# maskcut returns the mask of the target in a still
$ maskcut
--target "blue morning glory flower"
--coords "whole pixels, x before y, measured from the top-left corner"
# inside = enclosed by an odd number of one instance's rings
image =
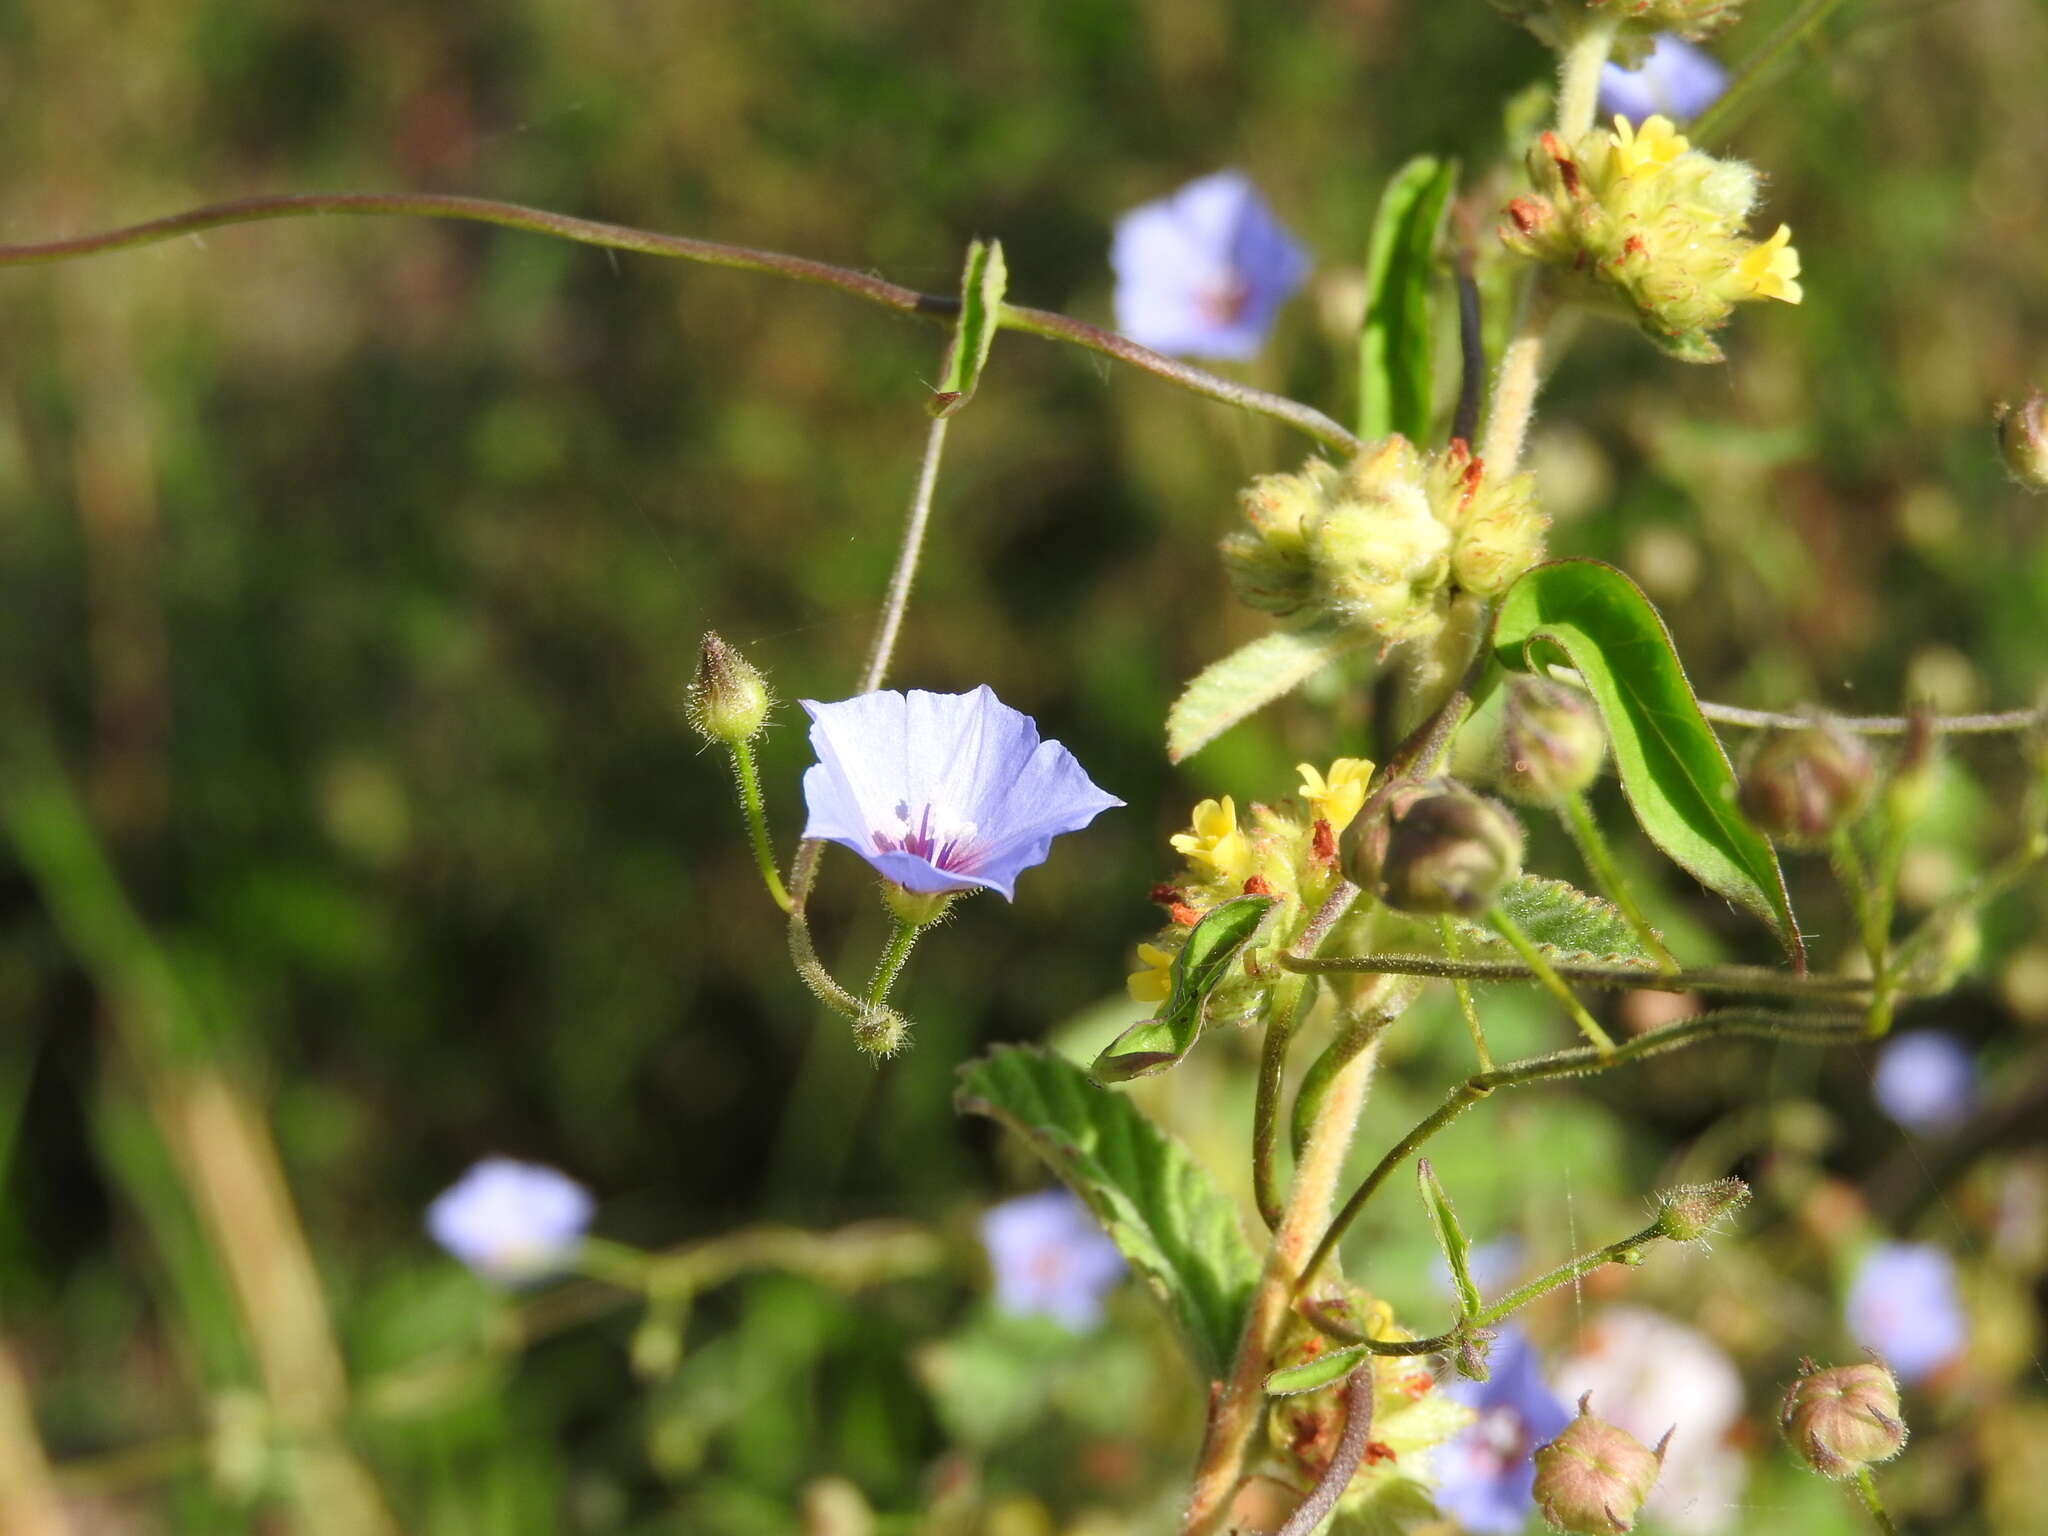
[[[800,702],[813,721],[809,735],[819,759],[802,781],[809,814],[804,836],[838,842],[861,856],[884,876],[909,891],[926,894],[987,888],[1011,899],[1017,873],[1044,860],[1055,835],[1085,827],[1101,811],[1124,804],[1092,783],[1073,756],[1056,741],[1041,741],[1033,719],[1003,704],[986,685],[966,694],[878,691],[835,703]]]
[[[426,1227],[436,1242],[484,1279],[507,1285],[531,1283],[559,1272],[571,1263],[593,1213],[592,1198],[581,1186],[553,1168],[495,1156],[480,1161],[430,1204],[426,1213]]]
[[[1247,177],[1235,171],[1224,171],[1189,182],[1167,197],[1133,208],[1117,221],[1111,254],[1116,283],[1114,298],[1118,331],[1138,343],[1167,354],[1245,361],[1256,356],[1281,305],[1304,283],[1309,271],[1309,256],[1281,225]]]
[[[1600,111],[1607,116],[1619,115],[1639,124],[1658,113],[1681,123],[1699,115],[1721,95],[1727,84],[1727,72],[1709,53],[1670,34],[1659,34],[1650,55],[1638,69],[1629,70],[1611,62],[1603,68],[1599,90]]]
[[[1519,1328],[1507,1327],[1498,1333],[1489,1359],[1490,1377],[1483,1383],[1460,1378],[1443,1384],[1445,1394],[1475,1410],[1477,1419],[1432,1455],[1438,1510],[1473,1533],[1521,1533],[1534,1506],[1534,1448],[1555,1438],[1571,1422],[1572,1414],[1545,1383],[1538,1355]]]
[[[1851,1285],[1845,1309],[1849,1331],[1857,1343],[1875,1351],[1904,1383],[1925,1379],[1961,1352],[1967,1340],[1967,1322],[1956,1291],[1954,1262],[1946,1252],[1933,1245],[1886,1243],[1875,1246],[1864,1258]]]
[[[984,1212],[979,1226],[994,1276],[996,1309],[1014,1316],[1047,1316],[1076,1332],[1090,1331],[1102,1320],[1102,1297],[1122,1279],[1126,1271],[1121,1255],[1078,1198],[1065,1189],[1056,1187],[1001,1203]]]
[[[1879,1106],[1896,1122],[1918,1132],[1944,1129],[1966,1118],[1976,1103],[1978,1074],[1969,1051],[1952,1036],[1932,1029],[1905,1032],[1892,1038],[1882,1049],[1873,1072],[1873,1094]]]

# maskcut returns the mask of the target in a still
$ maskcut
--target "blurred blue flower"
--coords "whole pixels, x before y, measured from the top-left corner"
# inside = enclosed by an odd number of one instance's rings
[[[1076,1332],[1089,1331],[1102,1320],[1102,1298],[1127,1272],[1121,1255],[1078,1198],[1061,1187],[999,1203],[984,1213],[979,1224],[995,1282],[995,1305],[999,1311],[1016,1316],[1047,1316]]]
[[[1226,170],[1189,182],[1168,196],[1130,210],[1117,221],[1111,254],[1118,331],[1138,343],[1167,354],[1246,361],[1256,356],[1281,305],[1304,283],[1309,271],[1308,255],[1280,224],[1246,176]]]
[[[1605,116],[1619,115],[1638,123],[1660,113],[1681,123],[1700,114],[1721,95],[1727,84],[1727,72],[1710,54],[1672,35],[1660,33],[1650,54],[1639,69],[1629,70],[1611,62],[1603,68],[1599,91],[1600,110]]]
[[[986,888],[1011,899],[1017,873],[1044,860],[1054,836],[1086,826],[1101,811],[1124,804],[1095,786],[1070,753],[1056,741],[1041,741],[1033,719],[1002,704],[986,685],[968,694],[880,691],[835,703],[801,702],[813,722],[809,735],[819,759],[802,781],[810,816],[803,835],[848,846],[898,886],[923,894]]]
[[[1432,1455],[1438,1510],[1475,1534],[1522,1532],[1533,1509],[1534,1449],[1561,1433],[1573,1416],[1545,1383],[1537,1354],[1519,1328],[1507,1327],[1497,1335],[1490,1357],[1490,1378],[1483,1383],[1461,1378],[1444,1383],[1443,1392],[1475,1410],[1477,1419]]]
[[[1967,1337],[1967,1322],[1957,1294],[1954,1263],[1946,1252],[1930,1244],[1878,1244],[1865,1256],[1852,1283],[1845,1308],[1849,1331],[1857,1343],[1875,1351],[1902,1381],[1910,1383],[1926,1378],[1962,1351]]]
[[[572,1261],[593,1213],[592,1197],[578,1184],[550,1167],[498,1157],[481,1160],[431,1203],[426,1212],[426,1228],[437,1243],[483,1278],[506,1285],[528,1284],[560,1271]]]
[[[1880,1107],[1899,1124],[1914,1130],[1938,1130],[1967,1118],[1977,1098],[1977,1071],[1969,1051],[1952,1036],[1936,1030],[1914,1030],[1893,1037],[1881,1050],[1873,1075],[1873,1093]]]

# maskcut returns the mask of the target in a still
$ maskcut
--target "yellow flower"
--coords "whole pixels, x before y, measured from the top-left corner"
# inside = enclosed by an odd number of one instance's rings
[[[1192,812],[1190,832],[1175,834],[1170,840],[1172,847],[1186,857],[1199,870],[1206,867],[1209,878],[1239,885],[1252,871],[1252,855],[1249,845],[1237,826],[1236,812],[1231,796],[1201,801]]]
[[[1795,306],[1803,299],[1803,289],[1797,280],[1801,269],[1799,254],[1789,243],[1790,235],[1789,227],[1782,224],[1768,241],[1752,245],[1737,263],[1740,277],[1757,297],[1779,299]]]
[[[1296,766],[1302,780],[1300,793],[1314,808],[1318,816],[1329,823],[1333,833],[1341,834],[1362,808],[1374,764],[1363,759],[1339,758],[1332,763],[1327,778],[1308,762]]]
[[[1127,975],[1126,982],[1127,994],[1135,1001],[1143,1003],[1162,1003],[1170,996],[1173,955],[1153,944],[1142,943],[1137,946],[1137,955],[1144,968]]]
[[[1689,140],[1677,133],[1670,119],[1660,115],[1652,115],[1637,130],[1623,117],[1615,116],[1612,153],[1614,169],[1617,175],[1626,177],[1668,166],[1690,150]]]

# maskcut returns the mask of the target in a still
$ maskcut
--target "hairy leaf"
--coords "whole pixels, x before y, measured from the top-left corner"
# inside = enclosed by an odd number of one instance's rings
[[[1375,638],[1370,632],[1323,625],[1295,631],[1276,631],[1251,642],[1204,669],[1185,689],[1168,715],[1168,758],[1177,764],[1257,710],[1285,695],[1324,667]]]
[[[1644,594],[1624,573],[1601,562],[1576,558],[1535,567],[1508,591],[1498,616],[1494,647],[1501,665],[1516,671],[1539,671],[1545,646],[1557,648],[1577,671],[1604,717],[1624,791],[1644,831],[1664,852],[1711,889],[1747,908],[1774,927],[1795,964],[1803,966],[1804,952],[1775,851],[1736,806],[1736,779],[1726,754],[1700,710],[1661,618]]]
[[[948,417],[964,407],[974,394],[997,331],[1007,281],[1006,266],[1000,242],[971,242],[962,278],[960,312],[946,356],[940,388],[928,406],[933,417]]]
[[[1102,1081],[1119,1082],[1163,1071],[1179,1062],[1194,1045],[1204,1025],[1208,1000],[1276,901],[1268,896],[1248,895],[1221,902],[1198,921],[1171,967],[1171,991],[1162,1012],[1129,1028],[1099,1054],[1092,1070]]]
[[[1023,1135],[1061,1178],[1081,1197],[1178,1326],[1198,1370],[1207,1381],[1222,1377],[1236,1347],[1260,1264],[1243,1233],[1236,1207],[1180,1143],[1156,1127],[1128,1099],[1097,1084],[1078,1065],[1034,1047],[1001,1046],[962,1068],[954,1102],[959,1110],[990,1117]]]
[[[1269,1396],[1285,1396],[1314,1391],[1333,1385],[1347,1377],[1367,1358],[1368,1352],[1363,1345],[1336,1346],[1308,1361],[1271,1371],[1264,1380],[1264,1389]]]
[[[1553,962],[1638,966],[1654,972],[1658,966],[1616,906],[1563,881],[1524,873],[1505,886],[1496,900],[1511,920],[1545,957]],[[1460,944],[1513,954],[1498,932],[1489,926],[1454,917]]]
[[[1430,305],[1434,248],[1443,212],[1457,181],[1457,166],[1426,155],[1409,160],[1391,179],[1381,197],[1371,235],[1366,274],[1367,312],[1360,339],[1359,435],[1369,443],[1396,431],[1419,443],[1428,439],[1432,423],[1433,358]]]

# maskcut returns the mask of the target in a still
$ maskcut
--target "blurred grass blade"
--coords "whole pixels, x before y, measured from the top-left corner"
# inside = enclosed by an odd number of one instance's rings
[[[1545,957],[1554,963],[1638,966],[1654,974],[1659,962],[1644,946],[1617,906],[1562,881],[1524,873],[1506,885],[1497,900],[1512,922]],[[1497,931],[1483,924],[1453,917],[1460,944],[1500,952],[1512,952]]]
[[[1432,420],[1433,349],[1431,303],[1436,236],[1457,178],[1457,164],[1425,155],[1410,160],[1390,180],[1379,203],[1370,241],[1366,272],[1366,311],[1359,352],[1359,436],[1370,443],[1396,431],[1420,444],[1428,437]]]
[[[1299,630],[1273,632],[1249,643],[1204,669],[1184,690],[1168,714],[1168,761],[1180,763],[1231,727],[1295,688],[1326,666],[1378,637],[1369,631],[1346,630],[1326,625]]]
[[[1274,898],[1252,894],[1222,902],[1200,919],[1172,963],[1170,995],[1158,1016],[1133,1025],[1101,1052],[1092,1069],[1098,1080],[1118,1082],[1163,1071],[1181,1061],[1201,1034],[1207,1002],[1274,904]]]
[[[962,1112],[988,1116],[1022,1135],[1086,1204],[1177,1325],[1203,1382],[1227,1373],[1260,1264],[1244,1235],[1236,1206],[1180,1143],[1159,1129],[1126,1098],[1096,1083],[1077,1065],[1035,1047],[1001,1046],[961,1069],[954,1105]]]
[[[997,332],[1006,286],[1006,267],[1000,243],[975,241],[970,245],[961,283],[961,309],[948,350],[941,384],[930,404],[930,413],[937,418],[949,417],[964,407],[973,397]]]
[[[1511,671],[1539,673],[1543,648],[1554,647],[1572,664],[1602,713],[1625,794],[1643,830],[1660,849],[1711,889],[1748,909],[1774,928],[1796,966],[1804,967],[1804,951],[1775,851],[1736,806],[1736,778],[1719,740],[1703,716],[1658,611],[1628,576],[1603,562],[1577,558],[1539,566],[1522,576],[1502,601],[1494,639],[1497,660]]]
[[[1474,1317],[1481,1311],[1482,1301],[1470,1270],[1470,1249],[1446,1191],[1436,1176],[1428,1159],[1418,1159],[1418,1180],[1421,1194],[1457,1294],[1461,1318]]]

